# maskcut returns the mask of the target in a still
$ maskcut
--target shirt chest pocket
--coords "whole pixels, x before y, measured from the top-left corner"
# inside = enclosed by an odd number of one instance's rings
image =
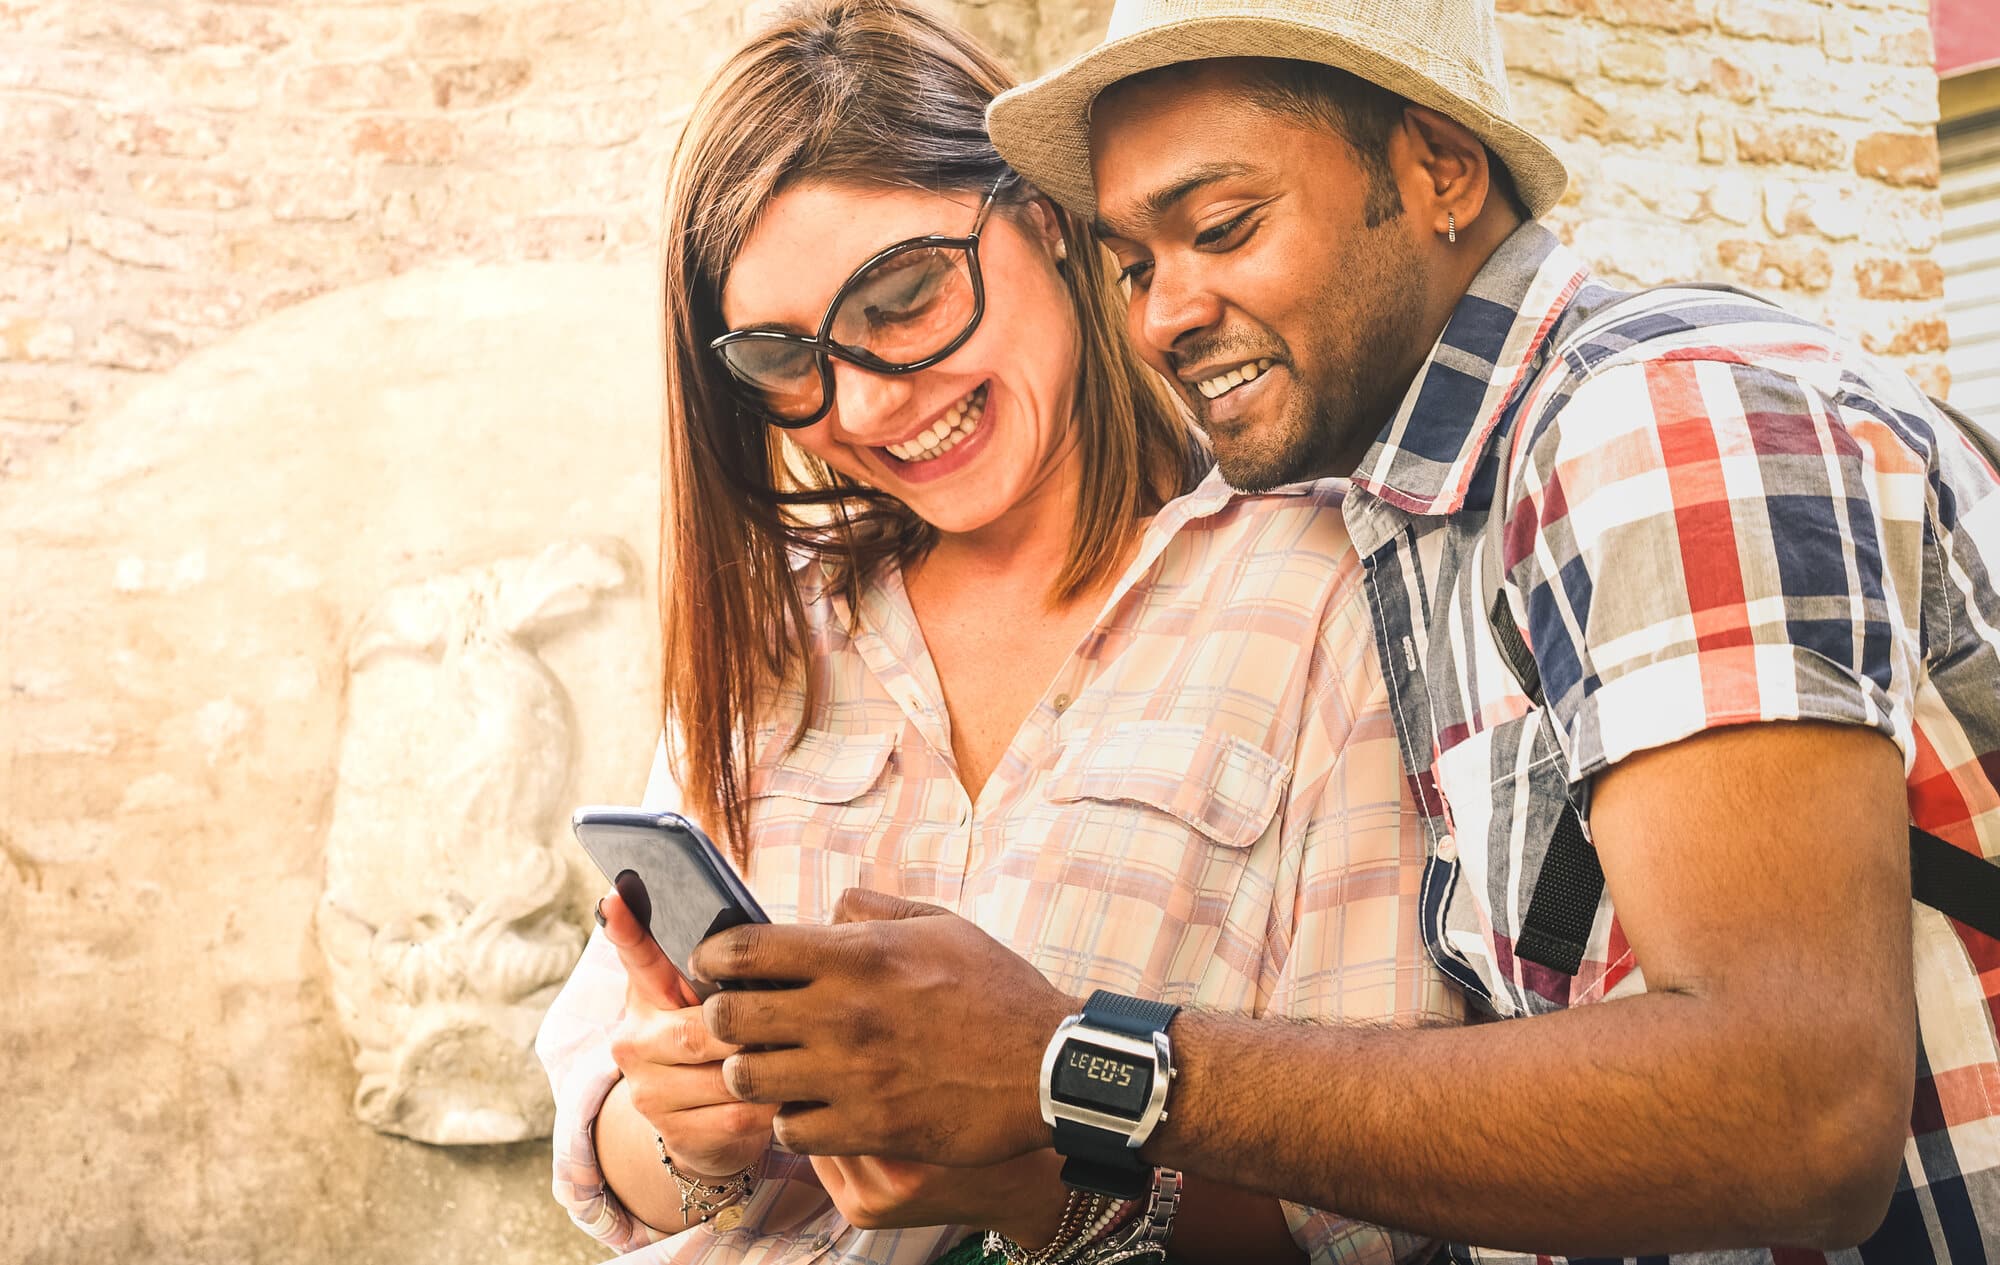
[[[1016,845],[1039,850],[1034,869],[1057,880],[1046,933],[1095,950],[1099,970],[1116,969],[1091,981],[1102,986],[1168,987],[1177,995],[1201,980],[1226,930],[1254,944],[1265,928],[1268,901],[1251,910],[1242,905],[1243,879],[1253,847],[1271,831],[1291,773],[1289,766],[1242,738],[1199,723],[1160,722],[1117,723],[1071,738],[1061,747],[1043,789],[1043,828]]]
[[[876,833],[887,803],[886,775],[897,743],[893,734],[847,734],[808,729],[792,744],[787,733],[760,734],[754,749],[758,756],[748,771],[747,786],[753,843],[761,857],[769,858],[807,846],[851,854],[867,851]]]
[[[1043,795],[1053,804],[1100,803],[1162,813],[1211,843],[1227,848],[1247,848],[1263,835],[1284,792],[1290,770],[1284,764],[1240,737],[1189,723],[1128,721],[1072,739],[1061,748]]]

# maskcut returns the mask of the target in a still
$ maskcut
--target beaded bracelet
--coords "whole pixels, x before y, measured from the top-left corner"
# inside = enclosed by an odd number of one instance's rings
[[[982,1249],[988,1257],[997,1255],[1010,1265],[1063,1265],[1072,1260],[1118,1219],[1129,1205],[1105,1195],[1072,1190],[1055,1235],[1043,1248],[1033,1252],[995,1232],[987,1231]]]

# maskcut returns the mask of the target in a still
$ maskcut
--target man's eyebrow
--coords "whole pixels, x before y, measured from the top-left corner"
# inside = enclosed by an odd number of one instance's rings
[[[1249,174],[1252,168],[1242,162],[1219,161],[1196,166],[1172,183],[1155,190],[1141,201],[1135,222],[1123,229],[1114,227],[1102,218],[1095,219],[1092,227],[1099,237],[1142,238],[1154,231],[1160,221],[1181,201],[1202,187],[1222,180]]]

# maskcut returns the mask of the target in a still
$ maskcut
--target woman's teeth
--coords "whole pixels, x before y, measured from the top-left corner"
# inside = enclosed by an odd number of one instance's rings
[[[1254,379],[1271,367],[1274,361],[1268,357],[1249,362],[1216,377],[1196,383],[1196,388],[1205,398],[1214,399],[1237,386]]]
[[[975,430],[982,419],[987,396],[987,386],[983,384],[957,402],[928,430],[907,442],[886,446],[887,451],[901,461],[912,463],[933,460],[954,448]]]

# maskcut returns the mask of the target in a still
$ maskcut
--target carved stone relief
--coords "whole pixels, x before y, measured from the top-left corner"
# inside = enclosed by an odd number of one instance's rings
[[[628,588],[636,564],[620,542],[575,541],[392,589],[366,614],[347,651],[347,707],[327,850],[327,885],[318,908],[318,940],[332,971],[337,1014],[358,1047],[355,1111],[365,1124],[433,1144],[499,1144],[548,1134],[553,1110],[531,1044],[542,1014],[580,952],[583,936],[559,910],[567,868],[546,843],[567,815],[575,741],[571,700],[537,652],[537,642],[588,614],[601,596]]]

